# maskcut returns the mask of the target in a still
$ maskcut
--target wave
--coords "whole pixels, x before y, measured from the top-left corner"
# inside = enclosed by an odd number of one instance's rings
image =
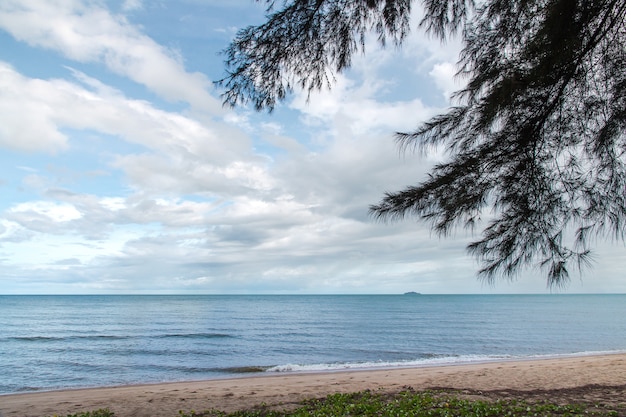
[[[585,356],[626,353],[626,351],[620,350],[613,351],[592,351],[561,354],[539,355],[455,355],[445,356],[430,354],[420,359],[391,361],[338,362],[334,363],[302,364],[288,364],[266,367],[265,372],[288,373],[311,372],[328,372],[346,370],[365,370],[378,369],[424,367],[433,366],[454,365],[508,361],[559,358]]]
[[[367,369],[429,366],[479,362],[503,360],[508,360],[514,357],[508,355],[496,356],[470,355],[449,356],[425,355],[425,357],[418,359],[390,361],[373,361],[351,362],[322,363],[314,364],[287,364],[274,366],[267,369],[266,372],[322,372],[331,371]]]
[[[22,336],[8,337],[0,339],[0,340],[10,340],[24,342],[53,342],[57,341],[78,340],[120,340],[129,339],[133,336],[102,335],[89,335],[87,336]]]
[[[171,334],[149,335],[82,335],[60,336],[17,336],[0,338],[0,341],[6,340],[24,342],[46,342],[69,341],[75,340],[84,341],[115,340],[140,339],[209,339],[232,338],[236,336],[220,333],[173,333]]]
[[[413,367],[443,365],[479,362],[511,360],[517,358],[510,355],[493,356],[473,355],[445,356],[433,354],[425,354],[422,358],[413,360],[383,361],[364,361],[305,364],[261,365],[253,365],[229,367],[210,369],[218,373],[231,374],[266,373],[290,373],[313,372],[328,372],[346,370],[354,370],[383,369],[403,367]]]
[[[209,339],[230,338],[234,338],[235,336],[229,334],[219,333],[183,333],[179,334],[168,334],[153,336],[151,337],[160,339],[167,338],[172,338],[193,339]]]
[[[0,342],[2,340],[11,340],[29,342],[47,341],[51,341],[64,340],[64,338],[62,337],[57,337],[37,336],[19,336],[15,337],[12,337],[0,338]]]
[[[234,367],[220,368],[219,371],[227,373],[237,374],[260,373],[268,371],[276,366],[242,366],[240,367]]]

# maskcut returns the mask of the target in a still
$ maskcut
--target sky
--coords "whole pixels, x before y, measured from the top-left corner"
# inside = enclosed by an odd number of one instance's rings
[[[355,57],[351,70],[337,75],[334,87],[309,96],[296,90],[270,114],[247,107],[225,108],[213,82],[224,76],[223,52],[238,30],[264,21],[265,4],[245,0],[1,0],[0,13],[0,294],[365,294],[416,292],[429,293],[549,293],[543,272],[527,268],[514,281],[502,280],[491,286],[477,279],[478,264],[464,248],[480,231],[458,230],[446,239],[433,234],[428,225],[412,217],[398,222],[377,222],[367,212],[386,193],[420,182],[433,165],[446,157],[438,151],[426,155],[399,152],[393,132],[410,130],[451,106],[450,94],[462,86],[454,76],[460,47],[458,41],[443,43],[429,38],[417,28],[418,13],[404,47],[382,49],[368,38],[365,53]],[[574,274],[565,293],[626,292],[624,244],[598,241],[594,266],[582,275]]]

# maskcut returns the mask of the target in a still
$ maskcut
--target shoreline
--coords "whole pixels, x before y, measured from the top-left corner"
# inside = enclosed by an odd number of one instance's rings
[[[246,371],[221,374],[209,378],[146,382],[135,382],[107,385],[61,387],[55,388],[35,388],[31,390],[23,390],[14,392],[0,393],[0,399],[7,396],[37,394],[71,391],[93,390],[138,387],[158,385],[198,383],[225,380],[233,380],[284,376],[293,375],[304,375],[327,374],[350,372],[388,371],[398,370],[462,366],[469,365],[483,365],[493,363],[499,363],[537,361],[558,359],[577,358],[618,355],[626,355],[626,350],[612,350],[610,351],[593,351],[557,354],[546,354],[527,356],[517,356],[487,357],[474,360],[470,359],[466,360],[451,361],[444,357],[442,361],[435,360],[396,362],[367,365],[357,362],[331,366],[319,368],[315,365],[283,365],[287,367],[294,366],[304,369],[290,370],[284,370]],[[277,366],[264,366],[269,369]]]
[[[305,399],[325,396],[332,393],[362,391],[367,389],[380,392],[397,392],[408,387],[419,391],[429,389],[452,389],[473,392],[495,392],[507,391],[525,393],[540,391],[569,390],[592,386],[613,387],[619,391],[621,398],[626,398],[626,353],[595,354],[491,361],[480,362],[368,369],[350,369],[246,375],[197,381],[173,382],[94,388],[86,388],[4,394],[0,396],[0,416],[5,417],[17,417],[64,415],[108,407],[117,417],[138,416],[177,416],[179,410],[204,410],[212,408],[227,411],[249,408],[262,403],[272,406],[295,404]]]
[[[235,372],[227,374],[220,374],[210,378],[146,382],[133,382],[120,384],[50,388],[36,388],[32,390],[26,390],[4,393],[0,393],[0,399],[7,396],[50,393],[58,392],[138,387],[158,385],[198,383],[226,380],[235,380],[253,378],[275,377],[293,375],[303,375],[328,374],[348,372],[390,371],[397,370],[462,366],[469,365],[483,365],[493,363],[499,363],[537,361],[558,359],[577,358],[618,355],[626,355],[626,350],[614,350],[610,351],[594,351],[558,354],[547,354],[527,356],[493,357],[487,357],[475,360],[465,360],[451,361],[444,357],[441,362],[437,360],[429,361],[417,361],[395,362],[388,364],[365,366],[361,363],[348,363],[334,366],[319,368],[315,364],[310,368],[306,365],[301,365],[305,369],[277,371],[266,370],[257,372],[253,371]],[[265,368],[275,368],[271,366]]]

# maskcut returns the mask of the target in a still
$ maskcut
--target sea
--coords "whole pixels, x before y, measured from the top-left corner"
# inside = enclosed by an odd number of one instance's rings
[[[626,295],[414,295],[186,295],[0,296],[0,394],[72,388],[211,379],[247,375],[421,366],[626,352]]]

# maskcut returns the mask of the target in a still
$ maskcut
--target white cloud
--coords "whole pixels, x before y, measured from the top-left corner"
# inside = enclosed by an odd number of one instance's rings
[[[420,99],[409,101],[384,102],[378,101],[373,96],[363,97],[359,89],[348,89],[340,82],[334,90],[317,93],[315,99],[308,104],[302,94],[298,95],[291,104],[292,108],[296,109],[303,114],[305,123],[319,127],[324,125],[333,127],[332,131],[336,134],[363,135],[373,132],[386,132],[390,134],[398,130],[409,130],[415,126],[417,122],[433,115],[433,110],[426,107]]]
[[[138,10],[143,8],[143,4],[142,0],[124,0],[122,7],[123,10],[128,11]]]
[[[443,93],[444,96],[448,101],[454,92],[458,91],[460,86],[455,76],[457,71],[454,65],[448,62],[435,64],[429,74],[434,79],[435,83]]]
[[[48,222],[66,222],[77,219],[82,217],[81,213],[74,206],[67,204],[60,204],[52,202],[40,201],[34,202],[20,203],[9,210],[9,215],[13,217],[27,217],[31,219],[35,218],[44,220]]]
[[[437,61],[431,61],[437,57],[444,57],[448,58],[459,53],[456,45],[442,49],[438,41],[428,40],[418,31],[407,38],[401,51],[391,48],[381,49],[374,37],[366,39],[366,55],[358,55],[353,58],[352,69],[345,73],[336,75],[332,88],[313,93],[309,96],[306,92],[297,91],[289,106],[302,113],[304,122],[313,126],[334,125],[334,135],[365,135],[373,132],[391,134],[398,131],[410,131],[420,123],[445,109],[425,105],[417,89],[415,97],[406,98],[404,90],[413,91],[415,87],[411,81],[404,78],[399,78],[404,67],[415,68],[415,72],[424,77],[428,76],[432,65],[436,66],[437,82],[443,82],[444,78]],[[425,55],[429,55],[429,61],[421,58]],[[393,99],[399,95],[403,98]]]
[[[68,138],[62,129],[90,130],[119,137],[131,143],[138,144],[157,153],[152,155],[126,155],[119,158],[117,167],[126,167],[129,171],[150,169],[151,161],[164,161],[154,167],[154,174],[180,169],[188,173],[195,170],[199,176],[219,177],[220,181],[227,179],[233,180],[239,178],[247,185],[263,182],[260,167],[264,161],[253,155],[250,149],[250,140],[242,134],[232,134],[229,127],[208,126],[186,116],[157,109],[147,102],[125,98],[122,93],[81,74],[79,79],[96,90],[88,90],[77,84],[62,80],[43,80],[26,78],[6,64],[0,62],[0,87],[3,92],[0,96],[0,145],[18,150],[51,152],[68,149]],[[245,169],[235,169],[241,163],[248,164]],[[240,162],[247,156],[251,161]],[[141,180],[142,174],[138,174],[137,181]],[[222,140],[228,133],[228,140]],[[180,164],[175,167],[172,162]]]
[[[464,234],[443,241],[433,237],[427,225],[411,220],[381,225],[368,216],[368,206],[378,201],[386,191],[397,191],[422,180],[438,155],[421,158],[411,154],[399,155],[392,133],[410,129],[441,110],[410,94],[427,84],[437,94],[450,91],[452,47],[411,35],[402,51],[369,49],[366,57],[355,57],[353,70],[339,77],[334,89],[312,95],[309,104],[300,92],[285,106],[279,106],[271,117],[242,110],[227,111],[221,123],[197,108],[220,107],[208,91],[205,76],[184,71],[180,54],[157,44],[123,18],[106,10],[103,2],[9,0],[0,3],[0,26],[35,48],[46,48],[81,62],[90,62],[143,84],[169,99],[186,101],[197,107],[181,112],[159,108],[157,104],[129,96],[124,83],[109,84],[70,67],[68,80],[27,77],[10,65],[0,62],[0,145],[10,157],[17,151],[48,153],[26,154],[3,180],[5,211],[0,214],[0,266],[20,279],[17,285],[0,276],[1,281],[28,293],[46,287],[57,292],[406,292],[488,292],[474,279],[475,263],[465,255],[464,246],[471,237]],[[418,76],[407,81],[390,74],[397,62]],[[537,279],[527,286],[499,287],[505,293],[508,289],[543,290],[543,281]],[[128,0],[121,7],[141,13],[141,2]],[[63,168],[79,174],[83,182],[65,180]],[[603,273],[618,270],[616,261],[603,263]]]
[[[54,152],[67,149],[67,137],[57,129],[54,117],[55,110],[54,103],[45,101],[48,91],[46,83],[39,80],[27,79],[21,76],[6,64],[0,61],[0,116],[2,123],[0,123],[0,145],[12,149],[24,151],[37,151]]]
[[[104,64],[112,71],[144,85],[167,100],[187,102],[198,109],[218,114],[222,112],[220,102],[209,94],[210,82],[203,73],[186,73],[178,52],[163,47],[142,33],[122,16],[112,14],[97,3],[74,0],[5,0],[0,3],[0,27],[7,31],[17,39],[30,45],[54,50],[73,60],[84,62],[95,62]],[[126,5],[137,6],[139,2],[127,2]]]

